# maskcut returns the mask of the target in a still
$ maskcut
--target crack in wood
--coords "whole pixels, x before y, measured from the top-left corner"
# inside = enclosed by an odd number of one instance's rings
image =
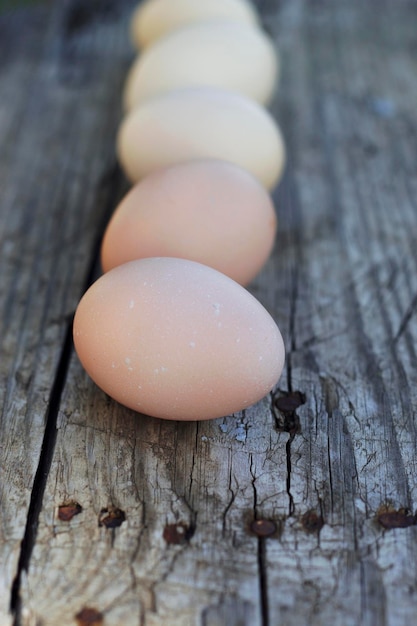
[[[410,304],[403,317],[399,326],[398,330],[393,339],[393,344],[397,343],[400,338],[405,331],[410,321],[417,309],[417,294],[415,294]]]
[[[286,488],[289,500],[288,516],[291,517],[294,512],[294,500],[291,491],[291,478],[292,468],[291,447],[295,437],[301,430],[300,421],[296,411],[297,407],[298,408],[306,402],[306,398],[304,394],[298,391],[284,392],[278,390],[277,394],[273,394],[272,405],[272,412],[274,416],[276,429],[280,432],[287,432],[289,437],[286,443],[286,465],[287,471],[286,484]]]
[[[66,329],[54,379],[52,384],[45,417],[45,429],[38,463],[34,478],[26,521],[26,525],[21,544],[16,573],[12,584],[9,607],[13,618],[13,626],[21,626],[22,622],[21,582],[23,573],[28,571],[32,554],[36,541],[40,513],[43,505],[43,498],[54,453],[57,435],[57,423],[62,394],[64,389],[73,350],[72,327],[72,316],[66,325]],[[98,269],[99,252],[104,231],[110,215],[113,210],[116,199],[120,194],[121,182],[124,180],[120,169],[116,164],[112,169],[105,173],[100,182],[97,195],[97,202],[101,201],[101,193],[105,193],[106,202],[104,202],[103,218],[97,230],[97,235],[88,265],[82,293],[86,291],[96,276]]]
[[[295,433],[290,434],[289,438],[286,444],[286,464],[287,470],[286,489],[289,500],[288,516],[290,517],[293,515],[295,508],[294,503],[294,499],[291,490],[291,475],[292,469],[291,450],[291,446],[295,436]]]
[[[27,572],[36,540],[40,513],[42,508],[43,498],[54,452],[57,434],[57,419],[62,392],[64,387],[72,351],[72,324],[68,324],[54,382],[52,386],[48,405],[44,435],[37,469],[35,475],[32,489],[25,530],[22,540],[16,575],[12,585],[10,603],[10,609],[14,619],[13,626],[21,626],[21,583],[23,572]]]
[[[230,490],[231,495],[230,499],[222,513],[222,533],[224,537],[226,533],[226,521],[227,515],[236,498],[236,494],[232,487],[232,465],[231,461],[229,466],[228,487],[229,492]],[[236,484],[238,484],[237,478],[233,475]]]
[[[266,543],[266,538],[262,537],[258,537],[258,560],[259,582],[260,589],[261,611],[261,622],[262,626],[270,626],[269,613],[268,583],[267,572]]]
[[[259,585],[260,607],[261,626],[269,626],[269,607],[268,588],[267,569],[266,546],[266,537],[258,535],[257,544],[257,551],[258,573]],[[258,497],[256,485],[256,476],[253,467],[253,455],[250,453],[250,461],[249,468],[252,479],[253,497],[253,507],[254,521],[251,526],[252,529],[258,518]]]
[[[22,578],[22,604],[31,622],[60,624],[62,589],[74,589],[64,616],[71,619],[84,607],[97,607],[111,623],[160,624],[183,620],[208,626],[261,626],[261,592],[269,586],[264,624],[332,622],[374,624],[413,622],[413,593],[416,589],[413,513],[416,509],[415,452],[416,444],[414,367],[416,363],[414,332],[415,257],[412,237],[415,220],[415,124],[412,114],[415,91],[412,75],[415,38],[410,14],[391,1],[377,14],[366,6],[355,7],[346,0],[309,3],[257,0],[258,6],[270,10],[271,24],[287,61],[278,108],[286,114],[285,132],[294,182],[280,191],[281,249],[257,288],[260,299],[270,296],[278,318],[286,311],[284,334],[288,343],[290,293],[293,297],[287,390],[305,386],[310,408],[302,413],[304,434],[292,446],[290,420],[279,410],[280,433],[272,432],[269,415],[252,410],[254,428],[243,445],[236,446],[233,436],[218,437],[217,424],[201,426],[211,446],[193,440],[193,426],[174,426],[182,442],[174,452],[160,443],[171,429],[150,427],[146,418],[127,428],[140,457],[123,476],[106,474],[95,492],[94,475],[74,461],[71,452],[97,455],[97,475],[129,455],[132,445],[119,436],[119,419],[131,419],[110,401],[100,404],[105,414],[97,417],[93,383],[77,388],[82,372],[76,366],[68,399],[62,398],[57,442],[27,584]],[[56,19],[49,29],[40,77],[57,81],[64,98],[87,93],[81,79],[99,72],[100,79],[107,74],[94,59],[105,32],[81,25],[63,45],[63,68],[57,58]],[[90,499],[81,497],[84,489],[94,491],[94,514],[112,493],[130,516],[140,506],[143,517],[124,527],[114,551],[108,550],[107,534],[99,573],[94,543],[80,581],[78,555],[96,531],[95,516],[89,529]],[[24,444],[33,436],[31,420],[43,418],[28,395],[39,382],[31,365],[10,352],[10,370],[16,378],[6,392],[24,407],[17,427],[27,429]],[[12,495],[23,493],[25,502],[20,521],[14,516],[18,502],[5,500],[6,548],[23,535],[28,499],[44,430],[41,423],[32,464],[28,448],[18,485],[11,484]],[[33,127],[39,93],[24,70],[19,79],[29,90],[5,90],[18,113],[5,117],[6,136],[20,138],[16,129]],[[161,538],[164,521],[190,522],[187,509],[178,503],[185,495],[199,514],[200,532],[188,547],[165,546]],[[263,539],[263,553],[256,538],[242,538],[247,514],[264,514],[285,522],[291,495],[296,509],[281,537]],[[5,239],[5,249],[19,281],[23,279],[18,253],[41,236],[38,219],[26,223],[20,194],[16,195],[20,247]],[[76,522],[77,533],[61,523],[48,527],[64,494],[71,494],[85,505],[85,514]],[[85,196],[90,208],[91,188],[85,182],[101,161],[90,168],[86,160],[65,164],[64,176],[74,176],[74,202]],[[369,97],[385,96],[396,93],[397,116],[377,126],[367,112]],[[11,323],[20,303],[30,307],[38,288],[32,272],[32,287],[10,286],[6,321]],[[93,95],[103,97],[105,110],[98,107],[99,129],[113,129],[115,96],[109,99],[104,83]],[[59,359],[62,340],[49,333],[53,313],[46,308],[42,351]],[[54,224],[67,228],[67,217],[57,213],[44,241],[49,248],[63,246]],[[149,590],[150,580],[167,570],[166,552],[180,555],[168,580]],[[10,70],[23,66],[25,50],[39,54],[27,41],[28,28],[16,38],[19,55]],[[91,135],[69,120],[76,140],[91,160]],[[57,366],[47,364],[40,389],[47,401]],[[52,282],[53,264],[41,264],[27,253],[42,281]],[[16,442],[12,411],[4,419],[5,442]],[[37,349],[37,335],[15,342],[29,353]],[[54,314],[59,333],[66,329],[64,304]],[[33,169],[41,187],[50,160]],[[0,49],[13,48],[5,27],[0,36]],[[83,281],[88,256],[83,258],[73,280]],[[81,223],[90,228],[104,206],[97,200],[94,216]],[[16,95],[31,96],[30,117]],[[35,321],[26,313],[19,327],[26,332]],[[378,512],[379,502],[392,500],[393,511]],[[60,569],[66,558],[73,559],[71,574]],[[76,84],[62,85],[61,68]],[[70,226],[66,246],[80,234]],[[110,598],[115,570],[117,574],[117,596]],[[371,160],[364,152],[375,145],[379,151]],[[31,154],[29,141],[15,158]],[[249,449],[253,454],[252,477],[247,470]],[[226,465],[226,449],[233,460],[233,470]],[[71,447],[65,437],[65,427],[72,431]],[[82,152],[65,149],[69,160]],[[4,179],[11,178],[12,166],[6,166]],[[42,89],[51,90],[51,82],[41,80]],[[196,573],[199,581],[181,586]],[[8,560],[16,572],[16,554]],[[213,571],[213,553],[221,567]],[[10,466],[21,469],[17,455]],[[320,535],[321,518],[329,524]],[[58,298],[72,297],[73,287]],[[259,580],[265,566],[269,579]],[[60,117],[51,128],[59,131]],[[88,232],[88,247],[95,233]],[[41,203],[47,195],[34,195]],[[86,433],[91,445],[84,449]],[[166,481],[157,479],[166,470]]]

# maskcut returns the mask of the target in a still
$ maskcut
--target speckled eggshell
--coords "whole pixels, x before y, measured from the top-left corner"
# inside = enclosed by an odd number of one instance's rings
[[[138,183],[125,197],[115,211],[106,230],[101,249],[102,266],[105,272],[116,266],[135,259],[157,256],[180,257],[204,263],[226,274],[241,284],[248,284],[260,270],[269,256],[273,246],[276,230],[276,216],[270,196],[258,181],[246,171],[230,163],[213,160],[198,160],[157,170]]]
[[[148,98],[178,88],[193,86],[211,86],[223,88],[241,93],[265,105],[271,101],[276,86],[278,71],[278,62],[277,53],[268,36],[259,29],[245,24],[223,21],[210,21],[179,29],[162,38],[137,58],[128,74],[123,97],[126,110],[130,110]]]
[[[279,330],[271,316],[253,296],[237,283],[212,268],[188,260],[165,258],[151,258],[131,262],[117,267],[99,278],[83,296],[77,309],[74,322],[74,339],[77,352],[83,366],[97,385],[117,401],[139,412],[166,419],[187,420],[203,420],[227,415],[250,406],[266,395],[278,381],[284,365],[284,346]]]
[[[213,158],[232,162],[249,171],[268,189],[272,189],[280,178],[285,163],[285,149],[281,133],[273,118],[261,105],[242,95],[224,90],[206,87],[196,87],[176,90],[147,100],[125,117],[120,127],[117,139],[117,149],[119,160],[127,176],[132,182],[136,182],[155,169],[197,158]]]
[[[242,0],[147,0],[139,5],[132,16],[131,25],[131,39],[135,46],[142,49],[148,46],[164,35],[182,26],[212,19],[221,18],[236,21],[241,23],[257,25],[259,21],[256,11],[249,1]]]

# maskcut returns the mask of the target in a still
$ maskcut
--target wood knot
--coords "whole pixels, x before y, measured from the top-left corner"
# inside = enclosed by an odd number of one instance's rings
[[[93,608],[86,607],[81,610],[75,617],[78,626],[102,626],[104,621],[104,617],[102,613]]]
[[[82,508],[80,504],[76,502],[70,502],[62,504],[58,508],[58,519],[62,521],[67,522],[71,521],[73,517],[81,513],[82,512]]]
[[[125,513],[121,509],[113,507],[104,508],[100,511],[99,520],[99,527],[105,527],[109,529],[119,528],[126,519]]]

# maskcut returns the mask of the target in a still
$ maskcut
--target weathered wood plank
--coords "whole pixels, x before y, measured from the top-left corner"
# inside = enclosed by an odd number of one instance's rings
[[[415,61],[411,53],[416,31],[411,26],[416,7],[403,10],[397,5],[384,6],[384,12],[376,15],[373,6],[327,2],[297,13],[294,7],[288,8],[296,27],[285,34],[295,42],[288,57],[282,95],[285,101],[282,121],[288,130],[293,167],[288,176],[296,223],[287,236],[293,259],[294,320],[291,335],[291,386],[304,392],[308,403],[300,411],[303,432],[292,443],[291,488],[295,515],[286,521],[280,544],[268,542],[268,574],[271,587],[280,591],[271,605],[270,623],[289,624],[407,624],[416,612],[415,583],[416,527],[385,532],[376,519],[382,506],[416,509],[415,351],[416,327],[410,316],[417,289],[416,246],[417,219],[415,198],[409,192],[416,179],[411,151],[415,151],[415,125],[410,114],[410,104],[415,98]],[[326,521],[320,533],[305,535],[302,516],[306,509],[313,509]],[[403,89],[397,88],[400,74]]]
[[[26,605],[33,616],[41,616],[45,624],[55,624],[61,610],[63,597],[69,615],[76,615],[83,607],[91,606],[104,613],[109,623],[195,624],[204,608],[208,619],[234,601],[246,602],[246,624],[258,624],[257,542],[249,533],[248,525],[253,518],[254,496],[249,456],[261,465],[270,447],[269,439],[252,427],[245,434],[245,424],[252,425],[256,415],[213,423],[179,425],[136,416],[118,407],[112,407],[100,394],[91,396],[91,387],[74,362],[74,381],[84,385],[86,403],[61,420],[56,459],[52,471],[54,485],[48,488],[33,565],[34,578],[29,580],[30,602]],[[111,530],[98,526],[100,510],[112,507],[122,509],[127,517],[118,529]],[[69,524],[56,519],[56,505],[73,499],[82,505],[84,511]],[[54,599],[31,586],[37,578],[45,558],[49,571],[43,573],[55,588]],[[62,473],[67,448],[71,456],[71,471]],[[77,386],[65,400],[76,394],[78,404],[83,387]],[[264,406],[264,420],[269,423],[269,410]],[[86,421],[84,417],[92,411],[95,418]]]
[[[62,348],[73,310],[83,289],[97,233],[97,224],[103,221],[110,197],[120,186],[119,176],[115,177],[114,134],[120,114],[119,90],[130,54],[125,37],[112,26],[115,17],[109,14],[95,21],[92,28],[76,27],[80,3],[61,2],[53,9],[41,6],[27,11],[10,11],[0,14],[0,118],[1,137],[0,169],[1,313],[0,328],[2,417],[0,423],[0,519],[1,535],[0,558],[0,624],[7,624],[12,583],[17,571],[20,546],[27,522],[28,510],[33,512],[28,524],[29,535],[34,525],[39,501],[36,493],[30,502],[35,475],[41,484],[44,467],[37,473],[48,407],[55,412],[57,398],[51,398],[55,377],[58,387],[62,376],[58,368]],[[48,444],[46,440],[44,460],[48,460]],[[104,38],[107,42],[104,51],[99,44]],[[114,9],[119,16],[122,2]],[[55,436],[53,427],[48,437]]]
[[[95,611],[96,623],[153,626],[298,626],[302,624],[406,626],[416,614],[416,526],[388,529],[414,520],[402,512],[380,516],[384,510],[416,509],[416,322],[416,120],[415,3],[383,2],[383,13],[372,3],[325,0],[318,2],[260,2],[266,25],[283,51],[283,81],[274,110],[282,123],[288,145],[289,161],[286,177],[276,195],[280,226],[274,257],[250,289],[268,307],[282,329],[288,348],[287,369],[276,394],[245,413],[206,423],[176,423],[140,417],[109,400],[88,379],[73,356],[59,409],[55,452],[45,490],[37,537],[28,572],[21,580],[21,624],[83,624]],[[101,135],[102,149],[111,163],[110,139],[117,119],[119,94],[98,83],[87,89],[77,72],[89,77],[100,49],[103,36],[113,37],[118,54],[109,79],[120,86],[127,52],[123,17],[110,24],[91,22],[71,34],[72,46],[63,53],[73,101],[82,84],[91,112],[79,120],[86,142],[81,152],[88,160],[91,140],[107,114],[110,133]],[[77,199],[87,184],[91,195],[87,213],[72,214],[90,226],[77,250],[88,251],[100,226],[96,195],[104,162],[97,155],[96,176],[85,183],[85,159],[73,174],[73,186],[64,188]],[[78,259],[76,274],[62,281],[60,294],[72,303],[58,311],[70,311],[89,263],[67,247],[52,257],[51,266]],[[277,529],[270,536],[258,539],[250,529],[252,521],[273,520]],[[20,538],[34,470],[26,488],[13,485],[23,501],[9,511],[20,511]],[[49,42],[59,46],[56,17],[50,24]],[[95,118],[92,105],[100,88],[106,93]],[[284,398],[288,391],[302,403],[294,412]],[[50,336],[50,350],[63,343],[64,323],[59,336]],[[62,519],[74,502],[83,509],[71,519]],[[42,60],[56,64],[51,43]],[[55,221],[71,219],[54,204]],[[44,415],[50,386],[46,385],[40,415]],[[42,428],[29,453],[38,453]],[[36,327],[36,315],[18,328]],[[84,54],[83,70],[72,60]],[[36,252],[41,233],[32,233]],[[66,165],[60,161],[55,170],[63,175]],[[65,118],[57,112],[57,129]],[[42,371],[53,372],[57,360]],[[111,193],[102,189],[103,200]]]

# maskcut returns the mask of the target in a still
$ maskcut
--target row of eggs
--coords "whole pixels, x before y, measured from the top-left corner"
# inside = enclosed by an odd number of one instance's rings
[[[284,163],[284,144],[277,124],[259,101],[266,103],[274,91],[277,63],[273,46],[260,29],[254,8],[243,0],[148,0],[140,5],[132,18],[132,37],[142,50],[128,75],[124,96],[126,114],[118,133],[117,152],[122,167],[134,186],[116,209],[104,236],[101,253],[104,275],[91,286],[78,305],[74,321],[74,342],[80,360],[94,381],[111,397],[139,412],[167,419],[190,420],[217,418],[244,409],[264,397],[278,381],[284,362],[284,345],[277,325],[261,304],[244,288],[260,270],[272,250],[276,229],[275,211],[268,191],[278,182]]]

